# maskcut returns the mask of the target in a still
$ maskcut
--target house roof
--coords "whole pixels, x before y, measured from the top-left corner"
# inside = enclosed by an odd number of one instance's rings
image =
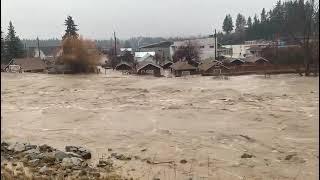
[[[162,41],[162,42],[150,44],[148,45],[142,46],[139,48],[149,48],[164,47],[170,47],[173,43],[174,42],[166,41]]]
[[[205,71],[209,70],[210,68],[214,66],[218,66],[222,67],[226,69],[231,69],[225,66],[220,62],[216,61],[211,61],[213,62],[208,62],[200,64],[199,67],[200,70]]]
[[[227,58],[222,60],[224,61],[222,62],[227,63],[233,63],[237,61],[242,62],[240,63],[245,63],[245,61],[239,58]]]
[[[172,69],[177,70],[196,70],[197,68],[191,65],[186,62],[179,61],[177,62],[172,65],[171,66]]]
[[[170,64],[174,64],[173,63],[172,61],[168,61],[164,63],[161,65],[163,66]]]
[[[251,56],[244,59],[245,62],[253,63],[256,63],[258,61],[263,61],[268,62],[270,61],[262,57]]]
[[[139,71],[143,68],[149,65],[156,67],[160,69],[162,68],[158,65],[154,63],[150,62],[141,62],[143,63],[139,63],[138,66],[137,71]]]
[[[133,67],[128,63],[126,62],[122,62],[120,63],[115,67],[117,68],[121,66],[127,66],[131,68]]]
[[[24,71],[37,70],[43,70],[47,67],[44,61],[38,58],[15,58],[17,59],[12,59],[9,64],[15,64],[20,66]]]

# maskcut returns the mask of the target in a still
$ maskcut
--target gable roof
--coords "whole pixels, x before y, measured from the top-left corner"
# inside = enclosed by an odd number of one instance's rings
[[[126,66],[131,68],[132,70],[132,66],[128,63],[126,62],[123,62],[119,63],[116,67],[116,69],[121,66]]]
[[[221,62],[217,61],[211,61],[213,62],[209,62],[203,63],[199,65],[199,69],[202,71],[206,71],[213,67],[213,66],[217,66],[222,67],[226,69],[231,69],[227,67],[222,64]]]
[[[237,62],[245,63],[245,61],[239,58],[227,58],[222,61],[225,63],[233,63],[239,61]]]
[[[168,61],[164,63],[161,65],[163,66],[170,64],[174,64],[173,63],[172,61]]]
[[[139,71],[143,68],[149,65],[156,67],[160,69],[162,68],[160,66],[155,64],[156,63],[148,62],[143,62],[139,64],[137,70],[138,71]]]
[[[43,70],[47,67],[44,61],[38,58],[15,58],[17,59],[12,59],[9,64],[11,65],[16,64],[14,65],[18,65],[25,71],[39,70]]]
[[[171,65],[171,68],[175,70],[196,70],[197,68],[193,66],[186,62],[179,61]]]
[[[260,61],[268,62],[270,61],[262,57],[251,56],[244,59],[245,62],[253,63],[257,63],[255,62]]]

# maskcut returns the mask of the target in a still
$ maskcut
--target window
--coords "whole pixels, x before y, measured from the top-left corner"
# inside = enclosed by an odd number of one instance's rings
[[[200,46],[200,48],[204,48],[206,46]]]
[[[210,48],[214,48],[214,46],[210,46]]]

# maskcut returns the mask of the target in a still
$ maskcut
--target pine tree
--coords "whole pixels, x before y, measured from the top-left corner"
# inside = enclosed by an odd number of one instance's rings
[[[4,51],[4,42],[2,28],[1,31],[1,60],[3,60],[5,52]]]
[[[245,28],[246,22],[245,17],[239,13],[237,16],[236,23],[236,30],[235,28],[236,32],[243,32]]]
[[[8,33],[5,39],[5,50],[6,60],[9,61],[14,58],[18,58],[23,56],[24,52],[23,44],[22,43],[18,36],[16,36],[16,33],[13,25],[11,21],[9,22]]]
[[[251,28],[252,26],[252,20],[250,16],[249,15],[247,22],[248,28]]]
[[[254,17],[254,20],[253,25],[258,25],[260,22],[256,14]]]
[[[266,13],[265,8],[263,8],[261,14],[261,23],[265,23],[267,21],[267,17]]]
[[[223,31],[227,33],[228,34],[232,31],[234,26],[233,25],[232,18],[230,14],[226,15],[226,16],[223,23],[223,28],[222,26]]]
[[[77,32],[78,31],[77,26],[79,26],[75,24],[74,21],[71,16],[68,16],[66,20],[65,19],[65,23],[64,25],[66,26],[65,35],[64,34],[63,39],[64,39],[68,37],[78,38],[79,36]]]

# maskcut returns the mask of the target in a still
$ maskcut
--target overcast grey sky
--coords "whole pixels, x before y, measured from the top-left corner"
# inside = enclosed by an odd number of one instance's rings
[[[49,38],[60,38],[63,34],[65,28],[63,24],[67,15],[73,16],[75,23],[79,25],[79,33],[87,38],[104,39],[109,39],[112,35],[114,29],[117,33],[119,38],[126,38],[134,36],[157,36],[168,37],[177,36],[202,35],[209,34],[215,26],[220,31],[225,15],[230,13],[235,21],[236,14],[241,13],[247,17],[252,16],[256,13],[260,13],[263,7],[268,10],[275,5],[276,0],[1,0],[1,25],[2,29],[5,33],[10,19],[12,21],[20,38],[36,38],[37,35],[40,39]]]

